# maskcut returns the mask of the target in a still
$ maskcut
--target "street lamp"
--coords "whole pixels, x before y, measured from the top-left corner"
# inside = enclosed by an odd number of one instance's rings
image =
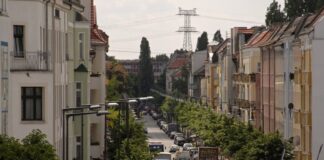
[[[109,114],[109,112],[105,110],[93,111],[90,110],[102,108],[101,107],[100,105],[82,105],[84,106],[73,108],[69,108],[63,109],[63,159],[68,160],[69,158],[69,119],[70,117],[81,116],[86,115],[95,114],[98,116],[105,115]],[[76,113],[70,113],[66,114],[67,111],[78,111],[76,110],[82,111],[82,112]],[[81,157],[83,157],[83,146],[81,149]],[[83,110],[88,108],[90,111],[87,112],[83,112]],[[83,132],[83,128],[81,132],[81,133]],[[65,130],[65,125],[66,127],[66,131]],[[65,135],[65,131],[66,133]],[[81,138],[83,138],[82,136]],[[83,142],[83,139],[82,140]]]
[[[104,119],[105,119],[104,125],[105,125],[104,129],[105,127],[104,138],[104,160],[108,159],[107,158],[107,151],[108,153],[107,148],[107,132],[108,128],[107,123],[107,117],[106,115]],[[108,109],[110,107],[115,107],[119,106],[119,104],[115,102],[109,102],[111,103],[106,103],[105,108],[106,109]]]

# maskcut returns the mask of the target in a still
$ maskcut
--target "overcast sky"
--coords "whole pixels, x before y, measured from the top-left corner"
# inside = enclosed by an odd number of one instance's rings
[[[151,56],[164,53],[168,54],[172,53],[175,49],[180,49],[183,45],[183,33],[176,32],[180,26],[183,26],[184,18],[176,15],[179,11],[179,6],[183,9],[191,9],[196,8],[199,16],[192,18],[191,26],[196,27],[199,32],[192,34],[192,41],[193,49],[195,49],[197,38],[203,31],[207,31],[210,40],[212,40],[213,35],[218,29],[221,30],[222,36],[226,38],[226,33],[230,34],[230,28],[238,26],[244,26],[249,27],[264,24],[266,10],[268,6],[273,0],[94,0],[97,7],[97,17],[99,27],[105,31],[110,36],[110,50],[107,55],[114,56],[118,59],[137,59],[139,56],[141,37],[145,36],[149,40],[151,49]],[[284,4],[284,0],[278,0],[280,4]]]

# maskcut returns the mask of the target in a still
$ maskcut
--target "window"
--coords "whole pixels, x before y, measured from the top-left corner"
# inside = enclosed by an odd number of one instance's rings
[[[60,10],[56,9],[55,8],[54,15],[56,18],[60,18]]]
[[[81,154],[82,152],[81,149],[82,151],[81,146],[81,136],[76,136],[76,160],[80,160],[81,158]]]
[[[24,26],[20,25],[14,25],[14,56],[17,57],[24,57]]]
[[[22,120],[42,120],[42,108],[43,104],[42,99],[42,87],[22,87]]]
[[[257,72],[260,73],[261,71],[261,63],[259,61],[257,64]]]
[[[84,33],[79,33],[79,45],[80,59],[83,60],[84,60]]]
[[[81,99],[82,95],[81,88],[82,90],[81,82],[76,82],[76,107],[81,107]]]
[[[6,0],[0,0],[0,15],[2,12],[6,12]]]

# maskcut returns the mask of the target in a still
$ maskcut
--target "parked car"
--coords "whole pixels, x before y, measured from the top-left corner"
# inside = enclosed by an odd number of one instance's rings
[[[179,129],[179,125],[176,123],[169,123],[168,126],[167,132],[165,132],[169,135],[167,136],[170,136],[170,133],[173,131],[178,131]]]
[[[178,145],[179,146],[183,146],[184,142],[185,144],[185,139],[182,137],[178,137],[174,139],[174,144]]]
[[[144,128],[144,133],[146,133],[147,135],[148,131],[147,128]]]
[[[184,137],[183,133],[178,132],[174,135],[174,139],[176,139],[178,137]]]
[[[170,148],[169,152],[171,152],[171,153],[179,151],[180,147],[176,145],[172,145]]]
[[[162,125],[165,124],[166,124],[166,122],[162,120],[163,121],[159,121],[161,122],[157,125],[161,128],[159,129],[162,129]]]
[[[162,129],[166,134],[168,127],[168,126],[165,122],[163,125],[162,123]]]
[[[174,139],[175,134],[179,132],[173,131],[172,131],[169,136],[171,138],[169,139]]]
[[[186,151],[187,151],[189,147],[193,147],[192,143],[184,143],[183,146],[183,150]]]

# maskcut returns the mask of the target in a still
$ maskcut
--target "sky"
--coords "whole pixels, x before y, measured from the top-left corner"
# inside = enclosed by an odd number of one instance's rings
[[[264,25],[266,11],[268,6],[274,0],[94,0],[97,8],[97,20],[98,26],[108,34],[110,46],[108,55],[113,56],[117,59],[138,59],[140,50],[140,44],[142,37],[146,37],[150,44],[151,54],[152,58],[159,54],[165,54],[170,55],[174,50],[183,48],[184,34],[176,31],[184,25],[184,17],[177,15],[179,11],[179,7],[188,10],[196,8],[198,16],[191,17],[191,26],[196,28],[198,32],[192,34],[192,47],[195,51],[197,39],[205,30],[208,34],[209,41],[211,41],[215,32],[220,30],[224,39],[230,35],[230,28],[235,27],[248,27]],[[281,4],[283,9],[284,0],[276,0]]]

